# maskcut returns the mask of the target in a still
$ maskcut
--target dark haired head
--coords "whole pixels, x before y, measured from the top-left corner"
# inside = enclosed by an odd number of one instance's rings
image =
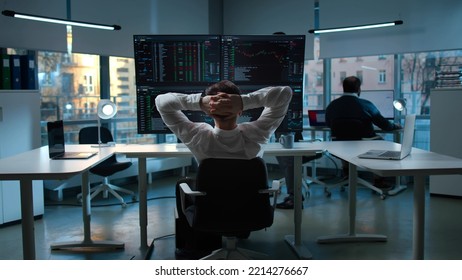
[[[354,76],[348,76],[350,77],[346,77],[343,81],[343,91],[346,93],[358,93],[360,92],[361,84],[361,80],[358,78]]]
[[[241,92],[238,86],[237,86],[232,82],[227,80],[223,80],[214,84],[213,84],[207,88],[203,94],[204,95],[215,95],[219,93],[217,92],[223,92],[229,94],[234,94],[241,95]]]

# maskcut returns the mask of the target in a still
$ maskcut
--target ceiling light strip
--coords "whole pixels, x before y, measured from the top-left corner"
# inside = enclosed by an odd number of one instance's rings
[[[403,20],[397,20],[397,21],[381,23],[372,24],[364,25],[352,26],[335,28],[319,29],[312,29],[308,31],[310,33],[319,34],[337,32],[351,31],[367,29],[378,28],[389,27],[403,24]]]
[[[52,23],[67,25],[83,27],[100,29],[107,30],[119,30],[122,28],[117,25],[108,25],[92,23],[77,21],[61,19],[41,16],[31,15],[29,14],[19,13],[9,10],[5,10],[1,13],[6,16],[12,17],[29,20]]]

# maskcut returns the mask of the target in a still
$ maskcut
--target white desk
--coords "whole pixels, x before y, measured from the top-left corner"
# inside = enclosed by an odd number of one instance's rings
[[[104,148],[100,149],[97,155],[87,160],[49,160],[48,147],[46,146],[19,154],[8,158],[0,159],[0,180],[20,180],[21,198],[22,228],[23,254],[23,259],[35,259],[35,245],[32,182],[34,180],[58,180],[67,179],[82,173],[83,212],[84,238],[82,242],[72,242],[53,245],[52,249],[79,247],[123,247],[123,244],[109,241],[92,241],[90,227],[90,215],[91,217],[88,175],[88,170],[92,167],[106,159],[114,153],[112,148]],[[66,151],[86,151],[91,150],[90,145],[66,145]]]
[[[381,176],[414,176],[414,213],[413,250],[415,259],[424,259],[424,223],[425,195],[424,181],[426,175],[462,174],[462,160],[414,148],[410,156],[400,161],[359,159],[357,155],[371,149],[398,149],[401,145],[392,142],[376,141],[337,141],[333,142],[295,143],[294,149],[283,149],[279,143],[268,144],[264,147],[265,155],[274,156],[294,156],[295,171],[294,176],[295,187],[294,234],[285,236],[287,242],[301,259],[311,259],[311,254],[301,242],[301,222],[302,201],[301,196],[302,156],[309,156],[321,150],[327,149],[330,153],[350,163],[350,218],[349,231],[346,235],[319,237],[318,242],[336,242],[369,240],[367,236],[355,233],[356,197],[356,168],[360,167]],[[147,194],[146,159],[151,157],[192,156],[191,152],[181,144],[159,144],[155,145],[120,145],[99,149],[98,155],[87,160],[49,160],[48,155],[48,148],[44,147],[26,152],[18,155],[0,160],[0,180],[19,180],[21,185],[21,198],[22,220],[23,246],[24,259],[35,259],[35,247],[33,209],[32,190],[32,180],[66,179],[82,173],[82,182],[83,206],[84,240],[80,242],[73,242],[54,245],[54,248],[85,247],[123,247],[122,243],[106,241],[95,241],[91,240],[90,223],[91,212],[90,207],[88,176],[88,170],[115,153],[122,153],[139,160],[140,234],[142,246],[147,246]],[[87,145],[68,145],[68,151],[82,151],[92,149]],[[386,236],[377,236],[382,239]]]
[[[356,156],[370,149],[391,150],[399,150],[401,144],[385,141],[342,141],[328,142],[327,148],[330,153],[348,162],[350,166],[350,170],[349,183],[350,187],[349,198],[349,218],[350,220],[348,233],[343,235],[325,236],[318,239],[319,243],[344,242],[369,241],[374,240],[384,240],[387,236],[379,235],[368,235],[358,234],[355,232],[356,198],[356,193],[357,179],[356,168],[360,167],[381,176],[414,176],[414,204],[413,227],[413,259],[424,259],[425,188],[425,177],[431,175],[456,174],[462,174],[462,159],[447,156],[414,148],[409,156],[401,160],[383,160],[361,159]]]
[[[301,192],[302,170],[302,156],[310,156],[323,149],[327,142],[318,142],[316,143],[295,143],[294,149],[285,149],[278,143],[268,144],[264,146],[264,155],[275,156],[294,156],[294,171],[295,193],[294,197],[295,201],[294,218],[294,235],[287,235],[285,238],[286,242],[290,245],[298,256],[302,259],[311,259],[312,255],[303,245],[301,241],[301,220],[302,203]],[[183,156],[192,157],[192,153],[182,144],[154,144],[150,145],[116,145],[116,152],[124,154],[129,158],[137,158],[139,166],[139,184],[140,230],[141,246],[147,246],[147,195],[146,164],[146,159],[152,157],[160,157]]]

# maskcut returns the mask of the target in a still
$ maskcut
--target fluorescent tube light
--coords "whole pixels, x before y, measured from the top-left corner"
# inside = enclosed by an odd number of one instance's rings
[[[2,13],[3,15],[16,18],[38,21],[52,23],[67,25],[83,27],[94,28],[106,30],[120,30],[122,26],[116,25],[109,25],[92,23],[62,19],[48,17],[19,13],[9,10],[3,10]]]
[[[403,24],[403,20],[397,20],[397,21],[381,23],[363,25],[351,26],[335,28],[317,29],[312,29],[308,31],[310,33],[319,34],[335,32],[353,31],[358,30],[367,29],[378,28],[394,26]]]

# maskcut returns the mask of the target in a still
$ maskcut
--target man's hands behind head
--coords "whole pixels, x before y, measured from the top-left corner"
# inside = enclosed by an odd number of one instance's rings
[[[242,111],[243,107],[241,96],[236,94],[229,94],[221,92],[215,95],[208,95],[202,98],[201,107],[204,112],[212,116],[225,117],[232,117],[236,115]]]

